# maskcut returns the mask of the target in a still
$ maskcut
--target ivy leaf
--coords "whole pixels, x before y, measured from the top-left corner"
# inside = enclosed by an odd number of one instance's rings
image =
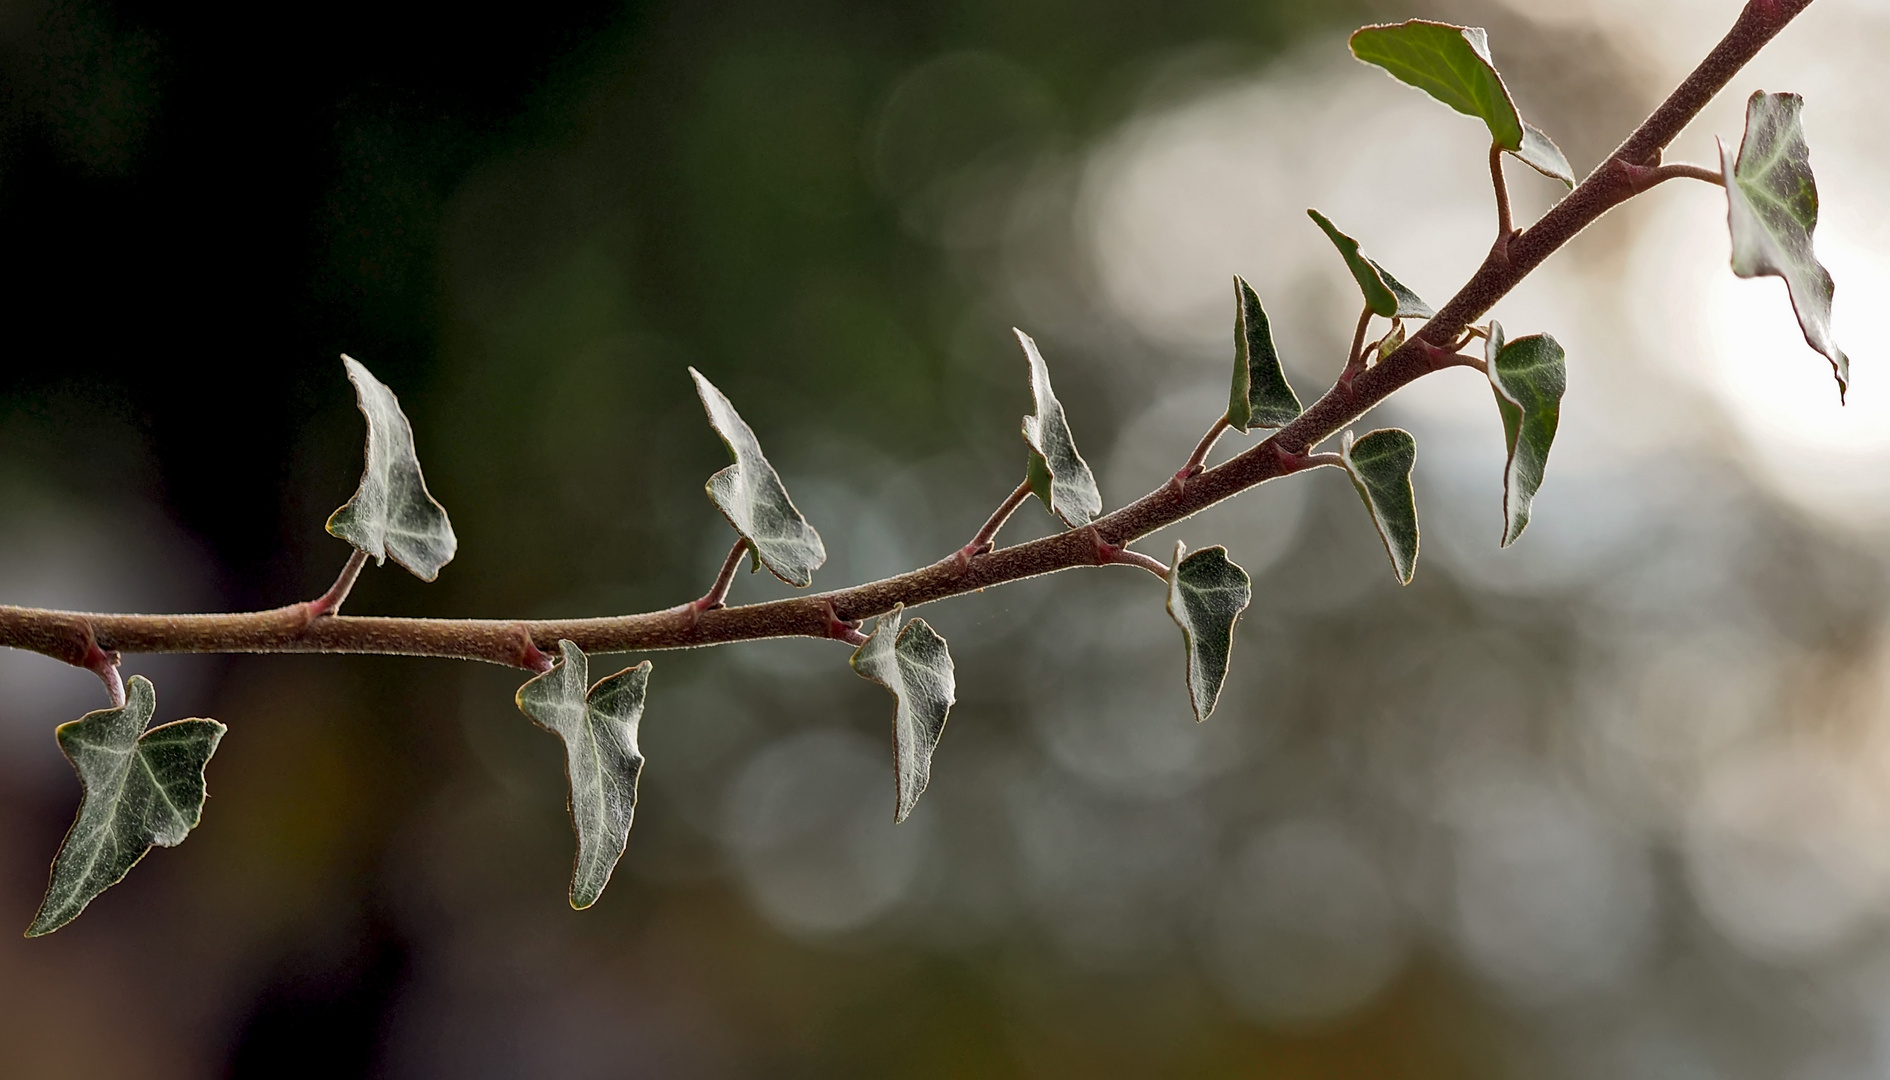
[[[1410,318],[1429,319],[1435,311],[1374,261],[1364,256],[1357,241],[1337,229],[1330,220],[1316,210],[1306,211],[1337,247],[1360,287],[1366,303],[1376,315],[1387,318]]]
[[[1278,428],[1290,423],[1302,413],[1303,408],[1285,376],[1271,335],[1269,321],[1257,295],[1237,274],[1234,279],[1237,308],[1234,336],[1235,360],[1227,422],[1244,433],[1252,426]]]
[[[1728,198],[1733,272],[1739,277],[1776,276],[1785,279],[1806,343],[1829,358],[1843,399],[1849,380],[1848,358],[1837,346],[1831,334],[1831,310],[1834,286],[1828,271],[1816,260],[1812,242],[1818,215],[1818,197],[1800,119],[1803,99],[1795,93],[1767,94],[1761,90],[1748,99],[1746,132],[1736,158],[1722,142],[1720,149]]]
[[[1355,58],[1380,67],[1399,80],[1424,91],[1456,111],[1484,121],[1497,145],[1546,175],[1573,186],[1574,176],[1565,156],[1545,134],[1523,121],[1492,60],[1485,29],[1412,19],[1402,24],[1364,26],[1349,39]]]
[[[25,936],[35,937],[55,931],[77,917],[93,898],[122,879],[153,845],[176,847],[199,822],[205,798],[204,769],[227,728],[214,719],[184,719],[145,730],[155,711],[155,691],[148,678],[133,675],[126,684],[126,706],[92,712],[55,730],[58,743],[80,778],[83,790],[81,806],[53,864],[46,896]]]
[[[356,390],[358,405],[367,420],[366,463],[357,492],[327,520],[326,530],[382,564],[390,557],[422,580],[432,582],[457,551],[457,540],[445,510],[428,492],[417,460],[412,429],[393,392],[358,362],[344,354],[344,367]]]
[[[1050,511],[1072,528],[1088,524],[1101,511],[1101,497],[1092,472],[1075,447],[1064,409],[1053,393],[1046,365],[1033,339],[1022,331],[1013,329],[1028,360],[1035,415],[1023,417],[1022,431],[1029,448],[1026,476],[1032,490]]]
[[[1407,432],[1396,428],[1376,430],[1354,440],[1351,430],[1343,435],[1341,457],[1355,487],[1370,512],[1402,585],[1412,581],[1419,543],[1414,497],[1410,477],[1415,461],[1415,439]]]
[[[536,724],[558,735],[565,742],[569,788],[568,806],[578,840],[569,900],[574,909],[586,909],[599,898],[625,848],[634,813],[638,778],[645,760],[636,743],[651,666],[649,660],[598,681],[588,689],[588,657],[572,641],[560,640],[561,662],[522,685],[515,698],[519,709]]]
[[[904,822],[929,783],[932,756],[940,740],[950,706],[955,702],[955,671],[945,640],[918,617],[902,627],[903,604],[877,619],[872,633],[854,652],[849,662],[858,674],[891,690],[897,701],[893,730],[896,784],[895,822]]]
[[[1506,547],[1519,538],[1530,519],[1531,501],[1542,483],[1546,462],[1559,420],[1560,402],[1566,387],[1565,352],[1553,338],[1543,333],[1506,342],[1500,323],[1491,322],[1486,347],[1486,365],[1504,427],[1507,452],[1504,501],[1505,526],[1501,546]]]
[[[1251,601],[1251,579],[1245,570],[1228,559],[1225,547],[1213,546],[1186,555],[1183,543],[1177,542],[1168,580],[1167,610],[1182,631],[1187,652],[1187,680],[1191,702],[1198,721],[1204,721],[1212,712],[1228,671],[1234,624]]]
[[[1544,175],[1562,182],[1571,189],[1575,186],[1576,179],[1571,165],[1562,151],[1546,134],[1524,121],[1524,135],[1521,148],[1515,154],[1519,159]]]
[[[689,370],[711,424],[726,445],[734,464],[714,474],[705,485],[710,498],[739,534],[749,539],[756,568],[764,564],[779,579],[798,588],[810,585],[813,573],[827,558],[821,538],[792,503],[778,475],[763,454],[755,435],[723,394],[692,366]]]

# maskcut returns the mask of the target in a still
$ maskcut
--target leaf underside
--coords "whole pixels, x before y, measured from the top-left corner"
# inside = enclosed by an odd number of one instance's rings
[[[1089,524],[1101,510],[1102,500],[1092,471],[1076,449],[1063,407],[1054,395],[1045,363],[1033,339],[1021,330],[1014,330],[1028,361],[1035,414],[1023,418],[1022,429],[1028,449],[1026,476],[1032,490],[1051,512],[1073,528]]]
[[[92,899],[124,877],[152,846],[176,846],[199,822],[205,798],[204,769],[227,728],[213,719],[184,719],[145,730],[155,710],[155,690],[147,678],[133,675],[127,683],[125,707],[95,711],[55,729],[59,746],[79,776],[84,791],[80,808],[52,866],[47,893],[25,936],[34,937],[55,931],[77,917]]]
[[[1278,428],[1290,423],[1300,415],[1303,409],[1282,368],[1270,330],[1268,318],[1256,292],[1237,274],[1234,279],[1236,300],[1235,360],[1227,419],[1230,425],[1244,433],[1251,427]]]
[[[1760,91],[1748,98],[1746,133],[1736,157],[1721,143],[1722,166],[1728,194],[1733,272],[1740,277],[1777,276],[1785,280],[1805,341],[1829,359],[1843,399],[1848,386],[1849,362],[1832,337],[1831,314],[1834,286],[1830,275],[1814,256],[1813,235],[1818,219],[1818,197],[1801,124],[1802,97],[1790,93],[1770,94]]]
[[[1335,245],[1361,289],[1366,304],[1377,315],[1387,318],[1408,318],[1429,319],[1434,313],[1433,309],[1375,262],[1363,255],[1356,240],[1336,228],[1333,223],[1317,210],[1308,209],[1307,213]]]
[[[435,581],[441,568],[454,557],[458,543],[445,509],[428,493],[417,457],[412,429],[393,392],[357,361],[343,355],[345,369],[356,390],[358,406],[367,419],[366,462],[357,492],[328,518],[327,531],[382,563],[389,557],[424,581]]]
[[[872,633],[849,660],[856,673],[891,690],[897,701],[893,729],[896,787],[895,822],[904,822],[929,784],[932,759],[955,697],[955,673],[946,642],[921,618],[902,625],[902,604],[877,619]]]
[[[569,789],[568,806],[578,842],[569,901],[574,909],[588,908],[598,899],[625,849],[635,810],[638,778],[645,759],[636,744],[651,664],[648,660],[603,679],[587,689],[589,657],[570,640],[560,640],[561,662],[522,685],[515,698],[519,709],[535,723],[559,736],[565,744]]]
[[[1532,501],[1543,480],[1546,463],[1559,421],[1560,402],[1566,387],[1565,350],[1551,337],[1543,333],[1506,342],[1500,323],[1492,322],[1486,346],[1486,367],[1504,427],[1507,454],[1504,478],[1504,526],[1502,546],[1507,547],[1519,538],[1530,519]]]
[[[1250,575],[1228,558],[1225,547],[1215,546],[1186,555],[1184,544],[1177,542],[1168,582],[1167,610],[1183,633],[1187,659],[1187,685],[1197,721],[1204,721],[1213,711],[1228,670],[1235,622],[1250,603],[1252,592]]]
[[[751,428],[743,421],[724,394],[692,367],[689,371],[712,426],[727,448],[734,463],[713,475],[705,485],[710,498],[739,534],[749,540],[756,559],[784,582],[797,587],[810,586],[813,573],[827,558],[820,536],[795,507],[776,471],[765,457]]]
[[[1376,430],[1354,440],[1348,430],[1342,444],[1342,459],[1358,493],[1371,514],[1401,584],[1409,584],[1414,573],[1419,541],[1415,504],[1410,477],[1415,461],[1415,440],[1408,432],[1396,428]]]
[[[1546,134],[1523,121],[1491,57],[1485,29],[1413,19],[1401,24],[1367,26],[1353,33],[1350,43],[1355,58],[1380,67],[1397,79],[1422,90],[1458,112],[1484,121],[1496,144],[1540,172],[1573,187],[1575,177],[1565,156]]]

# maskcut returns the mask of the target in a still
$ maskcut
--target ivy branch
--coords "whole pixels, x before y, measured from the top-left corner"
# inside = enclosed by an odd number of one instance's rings
[[[356,548],[332,587],[314,600],[247,614],[93,614],[0,605],[0,645],[35,651],[99,674],[112,705],[57,729],[86,789],[79,816],[55,862],[46,901],[28,934],[57,930],[152,846],[180,843],[202,810],[203,769],[224,729],[214,721],[186,720],[145,730],[156,704],[150,682],[136,676],[130,697],[116,670],[121,653],[339,653],[426,656],[493,662],[535,672],[517,696],[523,712],[565,740],[578,852],[570,899],[579,908],[596,900],[626,844],[642,757],[635,742],[651,665],[648,661],[588,685],[588,657],[801,635],[851,644],[855,670],[894,693],[895,815],[903,820],[923,790],[956,686],[946,643],[908,608],[1076,566],[1135,566],[1165,580],[1168,609],[1183,632],[1189,694],[1198,719],[1210,714],[1227,671],[1234,624],[1252,596],[1249,576],[1218,547],[1176,552],[1169,565],[1129,547],[1134,541],[1269,480],[1323,466],[1345,469],[1360,494],[1402,583],[1412,579],[1418,548],[1411,435],[1391,428],[1356,436],[1347,427],[1403,386],[1445,367],[1472,367],[1487,375],[1505,427],[1504,546],[1521,536],[1554,438],[1566,375],[1562,348],[1545,333],[1508,340],[1500,323],[1474,324],[1531,272],[1609,209],[1671,178],[1699,179],[1726,188],[1735,274],[1784,277],[1808,343],[1829,358],[1843,393],[1849,364],[1830,337],[1831,280],[1811,252],[1817,205],[1795,94],[1753,94],[1738,154],[1722,146],[1720,168],[1663,162],[1663,149],[1810,0],[1750,0],[1725,38],[1626,140],[1580,183],[1554,141],[1520,116],[1493,62],[1484,30],[1424,21],[1362,28],[1350,40],[1354,55],[1488,126],[1497,229],[1488,256],[1451,300],[1432,310],[1318,211],[1309,211],[1356,278],[1365,302],[1350,349],[1330,389],[1304,410],[1283,373],[1260,298],[1236,276],[1235,360],[1229,408],[1165,485],[1106,515],[1035,342],[1019,330],[1036,411],[1024,419],[1026,477],[964,546],[934,563],[888,579],[793,598],[731,607],[724,603],[742,560],[805,588],[826,552],[728,398],[692,369],[708,417],[734,462],[708,480],[708,494],[738,535],[714,583],[701,598],[656,612],[585,619],[420,619],[339,613],[370,555],[432,581],[458,547],[445,511],[427,494],[407,420],[392,392],[353,359],[343,358],[369,428],[362,485],[327,525]],[[1516,228],[1504,173],[1506,154],[1569,186],[1568,193],[1528,228]],[[1005,522],[1035,494],[1067,527],[1056,535],[1008,547],[993,546]],[[1213,469],[1205,461],[1223,433],[1272,427],[1272,435]],[[1377,319],[1390,324],[1375,342],[1369,332]],[[1337,453],[1315,449],[1342,435]],[[1481,357],[1460,351],[1481,339]]]

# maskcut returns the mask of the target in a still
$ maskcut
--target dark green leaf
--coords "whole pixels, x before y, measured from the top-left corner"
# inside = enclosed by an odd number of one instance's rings
[[[1357,59],[1379,66],[1403,82],[1423,90],[1460,113],[1484,120],[1495,143],[1543,174],[1573,186],[1574,174],[1565,156],[1546,134],[1523,121],[1492,61],[1485,29],[1419,20],[1399,24],[1362,27],[1351,36],[1351,48]]]
[[[1733,272],[1741,277],[1778,276],[1785,280],[1806,342],[1830,359],[1842,398],[1848,386],[1848,358],[1837,346],[1831,334],[1832,278],[1814,256],[1813,235],[1818,216],[1818,197],[1800,119],[1802,99],[1798,94],[1755,92],[1748,101],[1746,133],[1736,158],[1722,143],[1722,165],[1728,193]]]
[[[1303,409],[1285,376],[1273,341],[1267,316],[1257,295],[1237,274],[1234,279],[1236,296],[1235,361],[1227,420],[1235,429],[1245,432],[1252,426],[1275,428],[1284,426],[1299,416]]]
[[[725,443],[734,464],[714,474],[705,486],[711,499],[741,536],[748,538],[756,560],[784,582],[797,587],[810,586],[813,573],[827,558],[821,538],[792,503],[780,478],[765,457],[754,434],[720,391],[693,367],[689,370],[712,426]]]
[[[82,804],[55,860],[45,898],[25,936],[34,937],[54,931],[76,918],[93,898],[123,878],[152,845],[175,846],[198,824],[205,798],[204,769],[227,728],[213,719],[185,719],[145,730],[156,709],[154,687],[144,676],[132,676],[126,686],[126,706],[92,712],[55,730],[58,743],[80,778],[83,790]]]
[[[1415,441],[1409,433],[1396,428],[1375,430],[1355,440],[1349,430],[1343,435],[1341,457],[1358,493],[1371,514],[1401,584],[1408,584],[1413,576],[1419,543],[1414,497],[1410,477],[1415,461]]]
[[[1072,528],[1088,524],[1101,510],[1101,497],[1091,470],[1076,449],[1063,408],[1052,391],[1047,368],[1034,340],[1020,330],[1014,330],[1028,360],[1035,415],[1023,417],[1022,431],[1029,448],[1026,474],[1032,490],[1050,510]]]
[[[1549,335],[1534,335],[1506,342],[1501,325],[1492,321],[1486,347],[1486,365],[1504,427],[1507,452],[1505,475],[1503,547],[1511,545],[1528,525],[1532,500],[1542,482],[1546,461],[1558,426],[1560,402],[1566,385],[1564,349]]]
[[[1307,213],[1335,244],[1360,287],[1366,303],[1376,315],[1388,318],[1410,318],[1429,319],[1434,313],[1433,309],[1375,262],[1363,255],[1357,241],[1337,229],[1330,220],[1316,210],[1308,209]]]
[[[651,664],[648,660],[599,681],[588,689],[588,657],[573,642],[560,640],[561,661],[523,685],[515,696],[519,709],[538,725],[558,735],[565,742],[569,788],[568,806],[578,841],[569,903],[578,910],[591,906],[601,894],[624,850],[633,819],[639,775],[645,759],[636,744]]]
[[[1182,630],[1187,656],[1187,681],[1191,703],[1198,721],[1204,721],[1213,711],[1228,670],[1234,624],[1251,600],[1251,579],[1244,569],[1228,559],[1225,547],[1215,546],[1186,555],[1184,544],[1177,542],[1168,581],[1167,611]]]
[[[851,657],[850,664],[858,674],[891,690],[897,701],[893,728],[896,786],[895,822],[904,821],[928,785],[932,759],[955,697],[954,667],[944,639],[917,617],[902,627],[903,605],[877,618],[873,632]]]
[[[1359,60],[1379,66],[1401,81],[1418,88],[1461,113],[1484,120],[1497,144],[1512,152],[1522,149],[1524,134],[1521,119],[1491,59],[1485,29],[1413,19],[1402,24],[1366,26],[1355,32],[1350,39],[1352,51]]]
[[[366,465],[356,494],[327,520],[327,531],[382,563],[390,557],[423,580],[432,581],[456,553],[457,541],[445,510],[427,491],[416,454],[412,430],[393,393],[358,362],[344,355],[343,362],[357,393],[358,406],[367,420]]]

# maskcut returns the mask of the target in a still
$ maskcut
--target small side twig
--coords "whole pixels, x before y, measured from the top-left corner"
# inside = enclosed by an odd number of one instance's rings
[[[352,554],[335,581],[324,594],[308,604],[310,619],[336,615],[347,598],[367,561],[369,555],[357,549]]]
[[[103,683],[113,708],[124,708],[127,702],[125,687],[118,669],[120,654],[116,651],[107,651],[100,648],[88,623],[85,629],[85,639],[86,651],[79,665],[99,677]]]
[[[1489,154],[1489,165],[1493,184],[1498,221],[1497,249],[1506,252],[1507,245],[1514,233],[1512,210],[1502,163],[1503,146],[1493,142]]]
[[[1338,384],[1349,392],[1354,378],[1365,369],[1363,352],[1366,338],[1373,313],[1368,303],[1364,308],[1359,319],[1347,361],[1338,379]]]
[[[1186,481],[1203,471],[1205,460],[1220,437],[1232,426],[1224,414],[1212,425],[1199,442],[1182,468],[1175,473],[1171,481],[1171,486],[1176,493],[1181,493],[1185,488]]]
[[[1015,489],[994,512],[968,543],[956,553],[955,557],[961,566],[968,565],[970,559],[992,549],[995,537],[1007,520],[1032,493],[1027,479]]]
[[[1640,193],[1668,180],[1681,178],[1697,180],[1723,188],[1726,180],[1720,170],[1687,163],[1674,163],[1655,165],[1640,165],[1623,161],[1618,166],[1634,192]]]
[[[688,604],[694,616],[723,606],[743,557],[750,547],[750,541],[745,537],[739,537],[733,545],[710,590],[704,596]]]

